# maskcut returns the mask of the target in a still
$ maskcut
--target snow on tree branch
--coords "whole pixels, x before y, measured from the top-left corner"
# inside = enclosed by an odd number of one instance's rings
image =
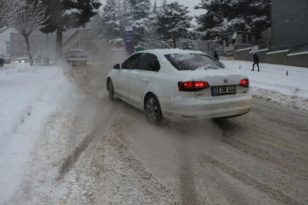
[[[24,4],[21,9],[17,14],[17,16],[13,24],[13,27],[20,32],[20,33],[24,38],[26,42],[27,50],[30,62],[30,65],[33,65],[33,60],[31,52],[29,40],[29,36],[36,30],[46,21],[48,17],[46,17],[46,7],[42,4],[39,2],[35,2]]]
[[[197,22],[199,25],[198,30],[207,32],[206,38],[211,39],[219,37],[220,38],[226,33],[236,31],[247,31],[254,32],[257,38],[260,38],[262,32],[270,27],[271,23],[270,12],[271,4],[271,0],[218,0],[201,0],[201,2],[194,8],[207,10],[204,14],[202,14],[196,18]]]
[[[14,21],[21,8],[24,4],[23,1],[17,0],[0,0],[0,29],[9,25]]]
[[[45,14],[46,10],[46,9],[42,4],[34,2],[23,5],[20,11],[19,13],[18,11],[17,17],[14,22],[13,25],[21,34],[25,36],[29,36],[32,32],[38,29],[46,20],[47,19]]]

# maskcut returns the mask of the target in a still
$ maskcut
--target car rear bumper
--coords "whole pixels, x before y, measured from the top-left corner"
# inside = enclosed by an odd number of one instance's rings
[[[242,97],[219,99],[208,100],[190,99],[184,100],[186,99],[179,100],[172,103],[167,103],[162,106],[162,111],[165,118],[170,119],[197,120],[213,118],[229,117],[234,116],[242,115],[247,113],[251,110],[252,106],[252,100],[251,96],[242,96]]]

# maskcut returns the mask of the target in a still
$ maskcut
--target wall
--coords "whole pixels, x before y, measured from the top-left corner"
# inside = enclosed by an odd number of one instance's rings
[[[263,51],[261,52],[257,52],[257,54],[260,58],[262,63],[278,64],[296,66],[303,67],[307,67],[308,69],[308,54],[303,55],[291,56],[287,56],[288,52],[275,54],[269,55],[266,53],[269,51]],[[247,50],[243,50],[245,51],[238,51],[234,53],[234,58],[237,60],[252,61],[252,58],[253,54],[249,53],[251,51]]]

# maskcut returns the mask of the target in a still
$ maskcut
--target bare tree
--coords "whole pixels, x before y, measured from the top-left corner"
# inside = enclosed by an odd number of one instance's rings
[[[8,27],[15,19],[20,10],[24,3],[23,1],[17,0],[0,0],[0,34],[2,30]]]
[[[24,38],[26,43],[30,64],[32,67],[33,63],[33,58],[31,52],[29,40],[30,35],[42,25],[46,20],[47,19],[46,14],[46,9],[44,5],[39,2],[33,1],[32,3],[28,3],[22,6],[22,8],[19,13],[18,11],[17,17],[14,22],[13,27],[20,32],[20,33]]]

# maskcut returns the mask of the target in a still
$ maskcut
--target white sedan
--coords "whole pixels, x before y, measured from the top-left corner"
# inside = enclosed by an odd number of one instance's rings
[[[247,77],[230,70],[216,60],[202,52],[177,49],[158,49],[156,50],[148,50],[135,53],[128,58],[124,63],[115,65],[108,75],[107,80],[107,87],[110,99],[119,98],[126,102],[143,111],[150,122],[155,123],[159,123],[163,118],[168,119],[184,119],[193,120],[211,118],[221,118],[238,116],[248,113],[252,106],[251,95],[249,91],[249,81]]]

